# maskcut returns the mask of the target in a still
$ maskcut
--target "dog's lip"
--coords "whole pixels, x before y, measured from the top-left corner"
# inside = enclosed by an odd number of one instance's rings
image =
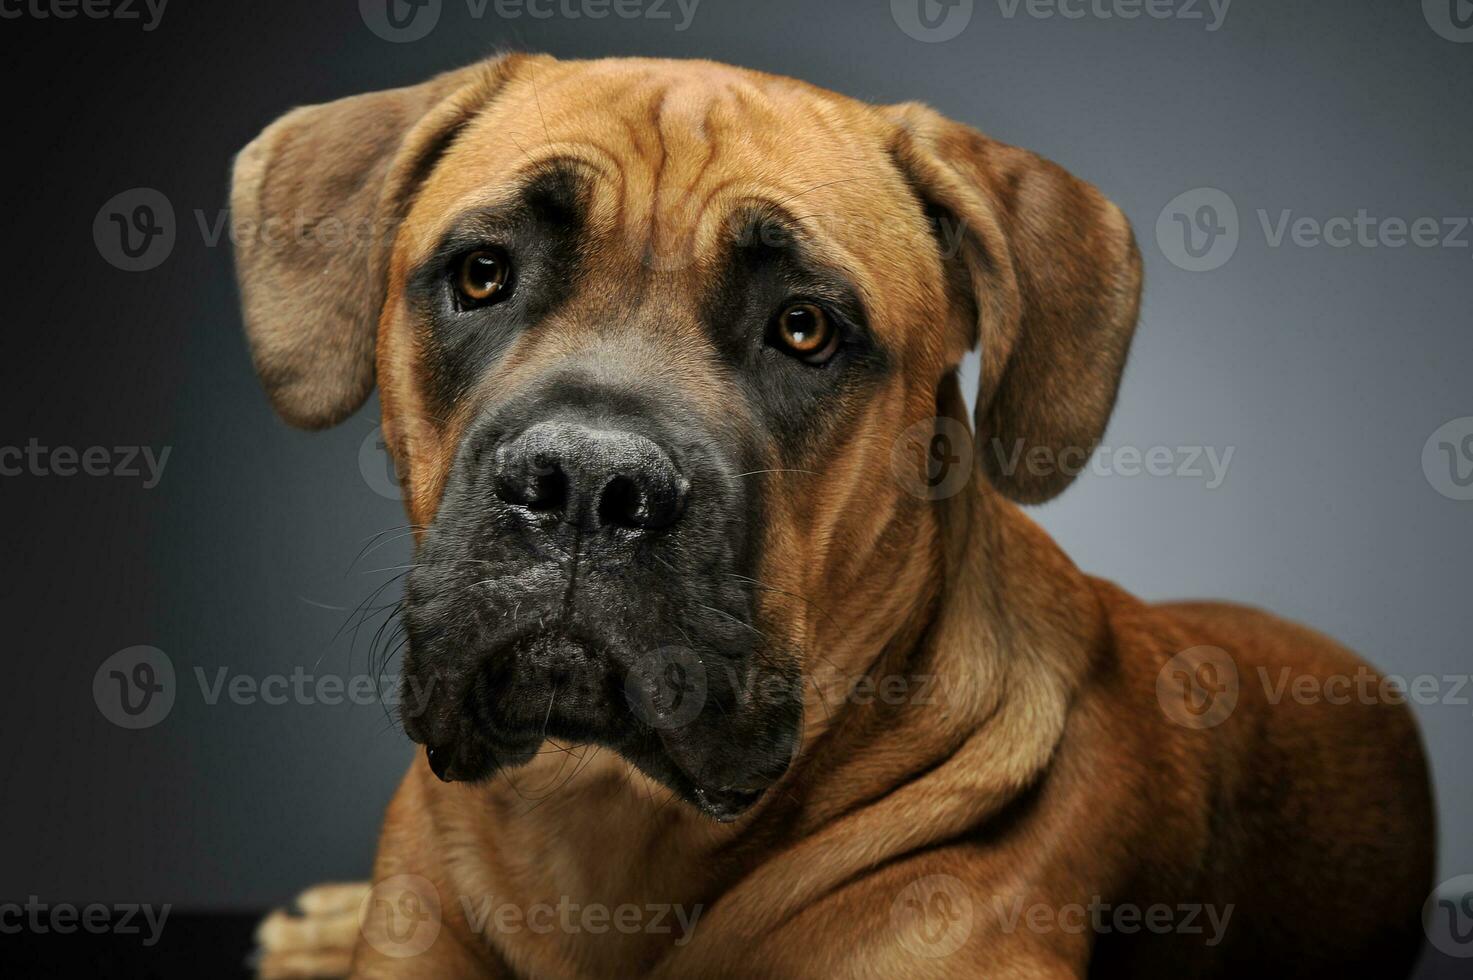
[[[695,786],[692,790],[693,801],[697,807],[719,822],[728,823],[735,821],[748,812],[766,794],[766,787],[754,789],[711,789]]]
[[[711,778],[709,773],[703,775],[691,771],[694,760],[685,760],[682,753],[673,750],[669,742],[662,737],[660,761],[667,769],[664,780],[693,806],[719,822],[728,823],[740,818],[753,808],[786,773],[789,767],[785,766],[781,773],[752,773],[729,782]]]
[[[453,747],[444,747],[426,746],[426,756],[427,762],[433,773],[440,781],[445,782],[453,781],[449,774],[454,760],[454,752]]]
[[[481,718],[474,722],[466,711],[457,712],[457,723],[449,731],[410,731],[411,738],[424,744],[428,766],[440,781],[478,783],[493,778],[499,770],[514,768],[531,760],[549,738],[609,748],[672,789],[689,805],[720,823],[736,821],[760,801],[779,776],[708,771],[706,758],[684,742],[684,730],[646,729],[625,703],[624,724],[610,730],[571,730],[552,711],[540,718],[522,718],[515,724],[498,724],[502,719]],[[516,653],[540,644],[562,645],[589,657],[601,657],[618,664],[613,641],[560,625],[511,631],[479,646],[475,655],[484,662],[512,663]]]
[[[501,739],[492,740],[483,738],[463,739],[438,744],[426,744],[425,749],[426,760],[433,774],[442,782],[479,782],[488,778],[503,768],[519,766],[530,760],[540,748],[543,742],[541,738],[517,740]]]

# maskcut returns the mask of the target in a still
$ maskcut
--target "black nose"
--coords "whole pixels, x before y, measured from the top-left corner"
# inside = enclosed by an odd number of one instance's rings
[[[497,496],[508,503],[556,517],[559,521],[591,530],[608,527],[645,532],[667,527],[679,519],[687,502],[688,482],[680,473],[667,452],[649,438],[624,430],[562,420],[536,423],[514,439],[497,447],[494,485]]]

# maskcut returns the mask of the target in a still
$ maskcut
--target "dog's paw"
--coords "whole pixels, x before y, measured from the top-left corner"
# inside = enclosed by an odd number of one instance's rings
[[[314,887],[297,896],[294,910],[277,909],[261,922],[257,929],[255,966],[260,980],[303,980],[307,978],[340,978],[349,975],[354,946],[360,933],[361,908],[371,886],[365,882],[346,884],[327,884]]]

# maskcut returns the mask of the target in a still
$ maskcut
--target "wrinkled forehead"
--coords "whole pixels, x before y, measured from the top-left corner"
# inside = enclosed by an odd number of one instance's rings
[[[533,197],[567,209],[587,240],[597,238],[597,261],[611,274],[696,280],[716,274],[733,239],[787,238],[811,260],[848,279],[879,322],[890,320],[888,279],[934,275],[934,243],[916,199],[889,156],[888,137],[873,108],[787,79],[701,62],[617,61],[536,66],[514,81],[453,140],[421,190],[408,220],[413,264],[456,236],[474,238],[476,226],[525,208]]]

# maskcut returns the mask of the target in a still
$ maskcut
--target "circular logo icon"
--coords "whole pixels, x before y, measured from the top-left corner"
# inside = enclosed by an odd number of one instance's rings
[[[1183,270],[1194,272],[1210,271],[1225,265],[1232,257],[1238,246],[1240,234],[1238,211],[1232,199],[1224,192],[1215,188],[1203,187],[1187,191],[1172,199],[1163,209],[1156,222],[1156,235],[1158,246],[1167,259]]]
[[[1441,38],[1458,43],[1473,43],[1473,0],[1422,0],[1423,13],[1428,24]]]
[[[975,450],[972,435],[965,425],[953,418],[937,417],[922,420],[904,430],[892,446],[891,459],[892,473],[903,490],[921,499],[938,500],[952,496],[966,486],[972,475]]]
[[[1449,421],[1437,429],[1424,445],[1422,453],[1422,466],[1428,482],[1439,494],[1452,500],[1465,501],[1473,500],[1473,417],[1464,417]]]
[[[387,499],[398,501],[404,497],[407,473],[400,474],[395,459],[408,461],[413,458],[418,448],[431,440],[434,431],[422,418],[407,416],[394,419],[390,425],[375,426],[361,441],[358,452],[358,466],[365,483],[377,494]]]
[[[364,23],[376,36],[393,43],[404,43],[416,41],[425,37],[435,28],[441,14],[442,0],[359,0],[360,15]]]
[[[127,272],[142,272],[152,270],[164,262],[172,252],[176,238],[175,214],[170,201],[163,193],[153,188],[139,187],[119,193],[102,205],[94,219],[93,228],[94,242],[102,258],[114,267]]]
[[[974,928],[974,908],[970,893],[960,880],[950,875],[937,874],[923,877],[911,883],[893,901],[891,911],[891,925],[898,935],[902,946],[913,955],[928,958],[945,957],[959,950],[966,942]]]
[[[1424,929],[1432,945],[1448,956],[1459,958],[1473,958],[1473,873],[1452,878],[1438,886],[1424,904],[1422,913]]]
[[[684,647],[659,647],[627,674],[625,685],[626,700],[636,717],[655,728],[665,730],[680,728],[695,720],[704,706],[707,693],[707,677],[704,664],[694,652]]]
[[[366,942],[381,954],[395,958],[406,958],[421,954],[432,946],[441,928],[441,906],[438,891],[428,879],[414,874],[402,874],[387,878],[375,884],[364,897],[360,910],[361,932]]]
[[[913,39],[928,43],[937,43],[955,39],[968,25],[974,12],[974,0],[891,0],[892,17],[899,28]]]
[[[151,646],[139,645],[116,652],[104,661],[94,675],[92,688],[94,700],[101,714],[114,724],[127,729],[143,729],[152,727],[165,719],[172,709],[176,695],[176,680],[174,667],[170,659],[163,651]]]
[[[1233,713],[1239,696],[1239,676],[1235,661],[1227,651],[1213,646],[1198,646],[1180,652],[1167,661],[1158,674],[1156,689],[1158,701],[1167,717],[1180,726],[1193,729],[1207,729],[1219,725]]]
[[[395,465],[381,426],[375,426],[365,437],[359,446],[358,461],[360,472],[366,484],[377,494],[390,500],[400,500],[403,495],[402,482]]]

